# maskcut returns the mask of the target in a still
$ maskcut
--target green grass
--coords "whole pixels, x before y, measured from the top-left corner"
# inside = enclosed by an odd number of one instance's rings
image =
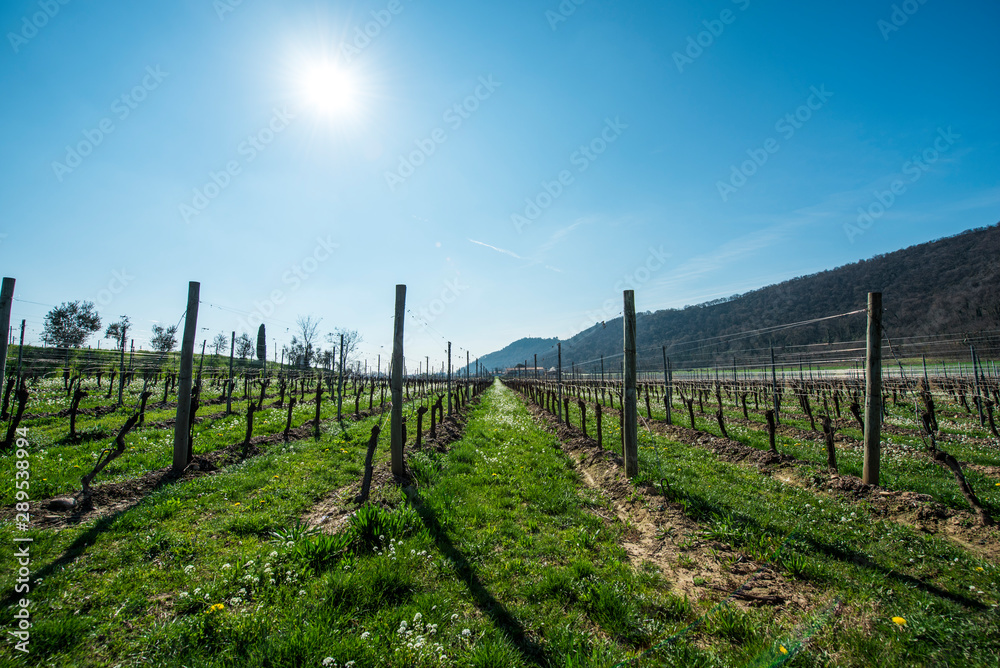
[[[993,666],[1000,660],[1000,622],[995,611],[1000,597],[1000,567],[943,538],[927,536],[902,525],[875,517],[869,504],[838,499],[787,484],[753,468],[723,462],[707,450],[640,430],[640,473],[635,482],[655,485],[691,517],[707,526],[704,536],[727,543],[757,560],[767,559],[781,545],[777,562],[788,575],[807,582],[842,601],[847,608],[839,625],[820,630],[812,643],[796,656],[795,665],[894,666],[934,665]],[[923,477],[914,472],[912,459],[883,459],[888,478],[954,502],[952,478],[930,471]],[[734,612],[707,625],[717,632],[739,636],[746,627]],[[762,444],[758,434],[730,426],[730,434],[756,447],[767,448],[765,433]],[[607,444],[620,450],[620,433],[615,419],[604,434]],[[990,503],[996,504],[997,498],[992,485],[980,484]],[[718,432],[714,421],[700,424],[704,431]],[[571,420],[579,426],[579,412],[571,403]],[[891,621],[894,616],[907,620],[903,628]]]

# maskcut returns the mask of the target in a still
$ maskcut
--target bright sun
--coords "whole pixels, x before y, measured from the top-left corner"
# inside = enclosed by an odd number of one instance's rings
[[[300,80],[301,91],[306,103],[318,111],[328,114],[341,114],[353,111],[357,104],[357,88],[354,80],[350,74],[336,65],[326,62],[313,65],[306,70]]]

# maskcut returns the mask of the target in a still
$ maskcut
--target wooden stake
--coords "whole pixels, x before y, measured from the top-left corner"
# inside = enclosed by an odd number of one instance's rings
[[[772,382],[773,404],[775,424],[780,424],[779,409],[779,403],[777,385],[776,376],[774,351],[772,346],[770,349],[771,360]]]
[[[0,387],[3,387],[10,334],[10,319],[15,282],[15,278],[4,277],[2,283],[2,289],[0,289],[0,327],[3,333],[3,340],[0,344]]]
[[[231,404],[233,385],[233,368],[235,345],[235,331],[232,331],[231,340],[231,350],[229,362],[229,376],[227,388],[227,406],[226,411],[227,415],[232,413]]]
[[[636,374],[636,322],[634,298],[634,290],[624,290],[624,371],[623,436],[625,468],[626,477],[631,479],[638,474],[637,413]]]
[[[871,292],[868,296],[868,317],[865,385],[866,389],[864,425],[864,448],[862,481],[866,484],[878,486],[879,482],[880,456],[880,443],[882,408],[881,381],[882,295],[878,292]]]
[[[975,402],[977,407],[981,426],[985,427],[985,419],[983,409],[983,403],[980,385],[979,373],[977,371],[977,356],[974,346],[970,344],[970,351],[972,360],[974,383],[974,388],[976,393]]]
[[[447,344],[447,413],[450,418],[452,414],[453,409],[452,404],[452,367],[451,354],[452,344],[449,340]]]
[[[391,399],[392,403],[390,423],[391,427],[390,439],[391,449],[391,468],[394,476],[401,477],[404,473],[405,468],[403,454],[404,441],[402,420],[403,420],[403,393],[404,333],[405,309],[406,286],[401,284],[396,286],[396,294],[393,351],[391,375]],[[450,343],[449,345],[449,380],[450,378]]]
[[[342,419],[343,385],[344,365],[344,335],[340,334],[340,366],[338,378],[338,394],[337,417],[339,423]]]
[[[121,330],[120,361],[118,399],[117,404],[120,408],[123,404],[123,395],[125,376],[125,350],[127,326]]]
[[[20,332],[17,367],[17,383],[15,392],[19,392],[23,387],[24,381],[24,377],[22,374],[22,364],[26,324],[26,320],[22,319],[20,328]]]
[[[202,374],[205,352],[207,343],[207,339],[204,339],[198,368],[196,384],[200,386],[202,379]]]
[[[664,376],[665,392],[664,396],[666,413],[666,420],[667,424],[672,424],[671,389],[671,383],[669,363],[666,353],[666,346],[662,346]]]
[[[192,281],[189,285],[189,291],[181,353],[177,408],[175,426],[173,456],[173,472],[178,475],[183,471],[187,464],[189,425],[191,402],[191,394],[194,348],[197,331],[197,318],[199,305],[200,283]]]
[[[558,355],[557,360],[557,385],[558,389],[557,404],[557,422],[562,422],[562,399],[563,395],[562,378],[561,346],[561,342],[557,342]]]

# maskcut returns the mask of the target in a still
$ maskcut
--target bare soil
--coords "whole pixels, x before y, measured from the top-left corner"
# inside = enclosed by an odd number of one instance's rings
[[[661,420],[647,421],[653,431],[674,440],[708,449],[724,461],[754,466],[764,473],[777,476],[788,483],[829,492],[833,495],[857,501],[866,500],[871,503],[878,517],[907,525],[929,534],[939,534],[957,543],[964,548],[990,559],[1000,557],[1000,530],[996,527],[981,527],[974,512],[949,508],[935,501],[930,496],[903,490],[886,490],[873,485],[866,485],[856,476],[832,474],[813,474],[795,468],[816,466],[786,454],[777,455],[727,439],[684,427],[669,425]],[[779,427],[779,431],[794,431],[803,433],[802,438],[821,438],[821,434],[786,426]],[[966,466],[991,476],[1000,476],[1000,467]],[[859,443],[850,439],[838,439],[841,443],[845,441]]]
[[[558,437],[563,451],[570,459],[586,486],[598,491],[607,504],[606,515],[594,510],[607,524],[621,523],[625,528],[623,546],[633,566],[639,568],[648,563],[654,564],[671,584],[674,593],[695,600],[719,601],[728,598],[742,607],[768,606],[776,610],[803,610],[814,606],[819,594],[809,583],[787,579],[778,567],[755,561],[724,544],[703,538],[703,528],[684,514],[679,505],[666,500],[652,486],[636,487],[625,478],[622,458],[610,451],[598,448],[596,440],[583,436],[581,430],[557,422],[554,416],[529,403],[529,410],[545,429]],[[746,460],[752,453],[741,453]]]

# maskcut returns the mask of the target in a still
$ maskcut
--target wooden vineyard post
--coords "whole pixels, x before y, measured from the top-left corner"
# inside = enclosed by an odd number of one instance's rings
[[[868,316],[865,383],[866,389],[864,425],[863,483],[876,486],[879,484],[881,420],[882,408],[881,380],[882,296],[880,292],[871,292],[868,296]]]
[[[970,344],[970,350],[972,362],[972,368],[974,380],[974,387],[976,395],[975,400],[977,407],[981,426],[985,427],[986,424],[983,410],[983,400],[980,385],[979,373],[977,372],[978,362],[976,352],[974,346]]]
[[[440,396],[435,403],[431,404],[430,410],[431,414],[431,418],[429,434],[432,439],[436,438],[436,417],[440,412],[440,404],[441,400]]]
[[[557,422],[562,422],[562,398],[563,394],[562,381],[561,343],[562,342],[557,342],[557,385],[558,389],[557,406]]]
[[[596,425],[598,448],[603,449],[602,416],[602,404],[598,401],[595,405],[595,411]]]
[[[773,404],[775,424],[780,424],[779,409],[779,402],[776,376],[774,351],[772,346],[770,349],[771,360],[772,382]]]
[[[0,328],[2,328],[3,340],[0,344],[0,388],[2,388],[5,378],[5,373],[9,339],[10,318],[15,284],[15,278],[4,277],[2,283],[2,289],[0,289]]]
[[[453,412],[452,401],[452,369],[451,352],[452,344],[448,340],[447,345],[447,413],[450,418]]]
[[[671,390],[670,383],[671,385],[669,362],[666,353],[666,346],[662,346],[664,373],[665,394],[664,395],[666,414],[666,420],[667,424],[672,424]]]
[[[120,357],[119,383],[117,404],[120,408],[123,404],[123,395],[125,376],[125,355],[126,333],[128,327],[127,325],[122,328],[121,334]]]
[[[323,387],[321,379],[318,378],[315,395],[315,416],[314,437],[316,440],[320,440],[321,430],[321,403]]]
[[[173,459],[173,472],[178,474],[182,472],[187,465],[193,360],[199,302],[200,283],[192,281],[189,285],[189,292],[182,343],[179,375],[177,392],[178,396],[174,438]]]
[[[393,350],[391,377],[391,431],[390,435],[391,451],[391,467],[393,475],[400,477],[404,474],[403,445],[403,402],[402,391],[404,354],[403,347],[405,308],[406,285],[396,285],[396,295]],[[449,375],[450,373],[450,343],[449,345]]]
[[[337,416],[338,422],[342,421],[343,384],[344,366],[344,335],[340,334],[340,365],[338,377],[338,388],[337,411]]]
[[[231,338],[231,349],[229,363],[229,371],[228,382],[226,388],[226,415],[232,413],[231,404],[233,385],[233,368],[235,345],[235,331],[232,331]]]
[[[207,343],[207,338],[203,342],[203,343],[195,384],[200,387],[202,383],[202,375],[205,352]]]
[[[624,290],[624,373],[623,418],[623,437],[625,468],[626,477],[631,479],[638,473],[637,414],[636,371],[636,322],[634,298],[634,290]]]

